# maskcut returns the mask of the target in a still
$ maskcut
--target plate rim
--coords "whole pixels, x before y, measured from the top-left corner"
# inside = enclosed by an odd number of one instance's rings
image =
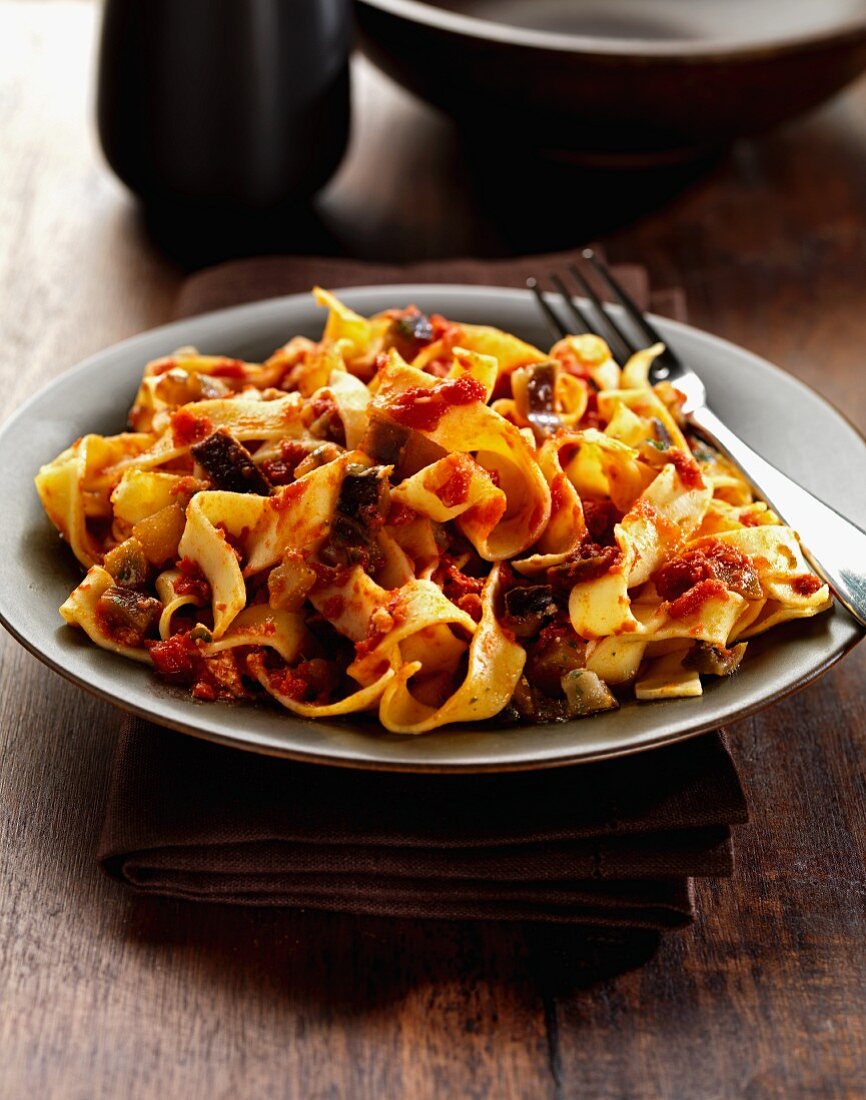
[[[157,715],[80,676],[38,648],[6,617],[0,600],[0,623],[26,650],[54,672],[94,696],[127,713],[199,739],[263,755],[322,765],[365,770],[439,774],[473,774],[538,770],[582,764],[650,751],[719,728],[719,721],[708,720],[667,735],[661,734],[649,741],[616,746],[580,753],[578,743],[573,752],[565,749],[553,757],[508,760],[496,762],[438,762],[367,758],[342,754],[331,744],[322,751],[268,744],[202,727],[172,716]],[[151,342],[156,336],[170,341],[173,330],[187,329],[190,323],[221,321],[233,324],[310,300],[308,292],[273,297],[175,320],[133,335],[96,352],[51,379],[0,422],[0,436],[4,435],[61,381],[68,381],[90,370],[104,358],[133,353],[138,345]],[[747,349],[690,324],[651,314],[652,320],[723,351],[753,361],[797,387],[807,399],[820,402],[846,423],[853,434],[866,449],[866,436],[840,409],[802,380]],[[395,294],[409,299],[421,292],[515,299],[527,293],[518,288],[456,283],[383,283],[337,288],[333,293],[346,298],[361,294]],[[748,705],[736,708],[723,722],[742,721],[809,686],[843,658],[866,636],[866,632],[837,604],[852,628],[847,639],[815,665],[804,678]]]
[[[326,754],[244,740],[169,717],[158,716],[79,677],[40,651],[9,624],[0,610],[0,623],[19,644],[46,667],[66,681],[126,714],[166,729],[207,742],[257,755],[315,765],[355,770],[413,774],[472,775],[527,772],[590,764],[653,751],[715,731],[723,731],[728,724],[744,721],[809,687],[847,656],[864,636],[852,636],[840,650],[831,654],[807,676],[795,684],[740,709],[723,722],[705,721],[687,729],[660,736],[649,742],[626,745],[579,755],[563,753],[554,757],[487,763],[474,762],[460,763],[406,762]]]

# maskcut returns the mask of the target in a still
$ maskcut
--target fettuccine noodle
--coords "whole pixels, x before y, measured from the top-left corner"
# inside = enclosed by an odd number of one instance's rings
[[[702,677],[734,672],[750,638],[787,620],[815,615],[830,606],[830,591],[811,573],[797,539],[725,460],[689,435],[680,416],[681,396],[669,385],[648,386],[648,368],[662,346],[639,352],[621,370],[597,336],[569,336],[546,353],[498,329],[427,317],[412,306],[365,319],[317,288],[328,314],[321,342],[296,337],[260,365],[185,349],[146,366],[126,434],[82,437],[39,472],[36,483],[45,510],[87,573],[59,611],[102,648],[151,665],[161,678],[188,686],[197,700],[269,698],[296,715],[314,719],[374,711],[384,729],[407,735],[474,721],[556,721],[611,710],[624,697],[648,700],[701,695]]]

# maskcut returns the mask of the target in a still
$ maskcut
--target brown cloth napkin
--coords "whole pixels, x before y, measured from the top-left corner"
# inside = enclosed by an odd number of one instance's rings
[[[183,317],[277,296],[308,291],[316,284],[331,289],[350,286],[408,283],[450,283],[522,287],[529,276],[542,276],[575,261],[577,253],[564,252],[502,260],[466,259],[422,262],[404,265],[371,264],[350,259],[326,257],[263,257],[227,262],[193,274],[183,284],[176,300],[175,316]],[[681,287],[651,291],[646,270],[636,264],[614,265],[614,274],[640,306],[679,320],[685,320],[685,298]]]
[[[115,758],[99,857],[108,873],[138,890],[195,900],[327,909],[382,916],[531,920],[659,929],[686,925],[694,914],[690,876],[731,874],[730,824],[746,820],[745,799],[723,737],[715,733],[640,755],[585,766],[529,772],[464,776],[378,773],[282,761],[208,744],[132,719],[125,719]]]
[[[732,868],[731,824],[747,820],[746,801],[723,736],[716,733],[629,758],[583,766],[520,774],[453,776],[361,772],[264,758],[200,742],[134,719],[123,720],[98,858],[107,872],[138,891],[206,901],[325,909],[382,916],[524,920],[659,931],[688,924],[694,917],[692,877],[730,875]],[[528,275],[563,266],[571,254],[502,261],[454,261],[395,266],[370,265],[346,259],[272,257],[231,262],[192,275],[181,290],[176,309],[178,317],[308,289],[316,283],[330,287],[403,282],[483,283],[521,286]],[[614,269],[637,302],[676,317],[684,317],[684,299],[678,289],[650,295],[646,271],[634,265]]]

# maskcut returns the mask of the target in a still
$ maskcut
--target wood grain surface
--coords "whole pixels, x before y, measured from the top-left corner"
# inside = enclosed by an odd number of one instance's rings
[[[861,1097],[866,1093],[866,715],[866,647],[858,650],[816,685],[732,730],[733,746],[751,797],[752,823],[738,834],[738,867],[733,881],[699,885],[700,923],[683,935],[671,935],[646,966],[618,977],[569,965],[575,942],[524,929],[235,910],[132,897],[100,875],[93,861],[117,719],[112,710],[49,673],[6,635],[0,638],[0,1097],[291,1097],[724,1098]],[[390,259],[561,247],[601,238],[612,258],[646,263],[656,283],[685,286],[694,322],[763,354],[816,387],[866,429],[866,84],[772,137],[742,146],[685,179],[591,179],[522,163],[519,151],[463,149],[446,124],[360,63],[356,72],[357,127],[350,156],[297,240],[306,246]],[[95,7],[87,2],[0,2],[0,416],[82,356],[165,319],[184,271],[155,248],[130,200],[102,165],[89,125]],[[847,470],[853,492],[863,492],[863,471]],[[283,225],[274,240],[287,248],[296,229]]]

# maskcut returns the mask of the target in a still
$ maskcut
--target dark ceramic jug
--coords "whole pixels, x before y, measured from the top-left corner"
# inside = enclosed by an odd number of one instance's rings
[[[349,79],[350,15],[348,0],[105,0],[99,63],[97,106],[99,137],[108,162],[120,178],[149,205],[263,213],[309,197],[332,176],[345,150],[349,125]]]

